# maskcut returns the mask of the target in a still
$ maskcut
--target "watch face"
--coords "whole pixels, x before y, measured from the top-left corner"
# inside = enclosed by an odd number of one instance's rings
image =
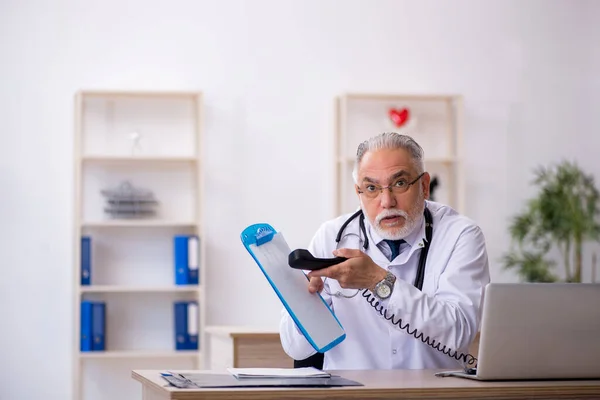
[[[381,284],[377,289],[377,293],[378,297],[382,298],[386,298],[390,296],[391,294],[391,287],[385,284]]]

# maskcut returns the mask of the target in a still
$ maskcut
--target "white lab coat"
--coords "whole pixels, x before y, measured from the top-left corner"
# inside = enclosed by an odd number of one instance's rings
[[[423,217],[420,227],[407,237],[400,254],[390,262],[391,250],[364,218],[370,246],[365,251],[359,227],[359,219],[355,218],[346,228],[339,245],[335,241],[338,230],[351,214],[345,215],[324,223],[316,233],[308,249],[316,257],[333,257],[333,250],[344,247],[363,250],[380,266],[392,272],[397,278],[392,295],[382,303],[389,313],[402,319],[402,326],[409,322],[411,330],[415,329],[450,349],[465,353],[478,332],[485,285],[490,281],[488,260],[484,236],[480,228],[471,220],[442,204],[425,201],[432,215],[433,225],[432,242],[428,253],[422,292],[413,286],[421,250],[420,244],[425,241],[425,226]],[[464,364],[422,342],[382,317],[360,293],[352,299],[328,296],[323,290],[322,295],[334,312],[346,333],[345,340],[325,353],[324,369],[408,369],[457,368]],[[308,343],[284,308],[280,324],[280,337],[284,351],[293,359],[301,360],[315,353],[314,348]],[[336,281],[328,278],[325,282],[332,294],[341,289]]]

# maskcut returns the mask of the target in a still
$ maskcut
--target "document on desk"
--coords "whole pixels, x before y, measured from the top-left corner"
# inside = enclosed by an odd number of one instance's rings
[[[169,382],[174,386],[182,388],[220,388],[261,387],[333,387],[356,386],[364,386],[362,383],[344,378],[336,375],[332,375],[328,377],[316,377],[312,376],[306,377],[262,377],[238,378],[230,374],[204,373],[186,373],[179,374],[181,377],[180,381]]]
[[[237,378],[251,378],[249,379],[258,378],[308,378],[312,377],[321,378],[328,378],[332,375],[313,367],[306,367],[304,368],[227,368],[228,372]]]
[[[289,264],[289,255],[291,251],[282,234],[267,224],[255,224],[246,228],[241,235],[242,242],[256,262],[300,331],[316,351],[324,353],[343,341],[346,336],[344,329],[330,308],[318,292],[313,294],[308,291],[309,281],[303,271],[291,268]]]

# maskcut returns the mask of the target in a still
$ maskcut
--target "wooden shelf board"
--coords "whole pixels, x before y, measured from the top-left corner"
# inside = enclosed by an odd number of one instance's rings
[[[85,163],[99,163],[103,164],[118,163],[193,163],[198,161],[197,157],[191,156],[174,156],[170,157],[162,156],[122,156],[100,155],[88,155],[82,157],[81,161]]]
[[[96,221],[82,222],[81,226],[85,228],[100,228],[121,227],[125,228],[130,227],[194,227],[198,225],[197,223],[193,222],[162,220],[116,220]]]
[[[354,100],[352,101],[360,100],[400,101],[412,100],[439,101],[451,101],[461,97],[457,95],[447,94],[407,94],[365,93],[349,93],[341,96],[347,100]]]
[[[183,285],[161,286],[138,286],[116,285],[91,285],[87,286],[81,286],[79,289],[81,293],[172,293],[187,292],[191,293],[200,291],[201,287],[198,285]]]
[[[96,97],[97,98],[145,98],[177,98],[192,99],[202,94],[201,92],[183,91],[141,91],[97,90],[83,90],[78,93],[84,98]]]
[[[126,351],[123,350],[119,351],[102,351],[80,352],[79,357],[83,359],[109,359],[142,358],[153,358],[157,359],[164,358],[196,358],[202,354],[198,351],[193,350],[181,351],[167,350],[163,351],[157,350],[156,351],[150,350],[136,350]]]
[[[456,162],[456,158],[450,157],[445,157],[441,158],[427,158],[424,160],[425,164],[450,164]],[[355,157],[348,157],[339,159],[338,160],[339,163],[354,163],[355,161]]]

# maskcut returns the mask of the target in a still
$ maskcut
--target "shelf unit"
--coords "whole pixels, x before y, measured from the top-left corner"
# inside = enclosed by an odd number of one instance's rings
[[[338,96],[335,100],[336,120],[334,147],[335,177],[336,186],[335,199],[335,214],[339,215],[356,211],[359,206],[359,201],[355,192],[352,171],[354,167],[358,145],[363,141],[380,133],[393,131],[410,135],[423,147],[425,155],[425,170],[429,172],[432,178],[437,177],[439,184],[434,190],[435,200],[449,205],[460,212],[464,210],[464,185],[462,167],[463,99],[458,95],[381,94],[365,93],[351,93]],[[406,109],[410,113],[406,123],[398,127],[392,121],[388,113],[392,109],[399,111]]]
[[[75,94],[74,176],[74,230],[73,253],[74,282],[73,327],[74,331],[73,394],[76,400],[119,399],[133,399],[139,396],[139,388],[131,382],[129,374],[116,373],[118,369],[163,368],[201,369],[204,364],[203,354],[205,315],[204,285],[206,276],[205,245],[202,224],[203,171],[202,167],[202,92],[166,92],[82,90]],[[104,212],[105,202],[100,190],[115,189],[125,180],[137,188],[151,190],[158,202],[155,215],[144,217],[115,218]],[[105,350],[86,352],[80,350],[81,318],[80,302],[85,299],[103,301],[106,305],[106,325]],[[193,235],[199,237],[199,285],[175,285],[173,237],[180,234]],[[196,301],[198,305],[198,350],[175,350],[173,303],[182,300]],[[91,281],[89,285],[81,285],[81,239],[84,235],[92,237]],[[109,388],[103,382],[110,382]]]

